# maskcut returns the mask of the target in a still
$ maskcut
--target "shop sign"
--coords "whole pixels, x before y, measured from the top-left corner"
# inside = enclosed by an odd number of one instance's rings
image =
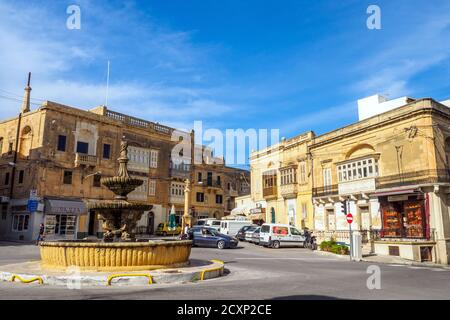
[[[30,213],[32,212],[36,212],[38,208],[38,204],[39,204],[38,200],[34,200],[30,199],[30,201],[29,199],[27,205],[27,209]]]
[[[395,195],[391,196],[388,196],[388,201],[390,202],[403,201],[407,201],[408,199],[408,195]]]

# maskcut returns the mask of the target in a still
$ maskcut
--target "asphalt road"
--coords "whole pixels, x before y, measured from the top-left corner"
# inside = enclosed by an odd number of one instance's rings
[[[167,299],[171,300],[176,299],[450,299],[450,270],[442,268],[418,267],[399,265],[378,264],[380,271],[380,289],[368,289],[367,280],[370,275],[366,270],[373,264],[362,262],[351,262],[346,259],[327,256],[301,248],[267,249],[243,242],[237,249],[192,248],[191,258],[200,259],[220,259],[226,262],[226,276],[197,283],[144,286],[134,287],[127,286],[97,287],[83,287],[79,290],[31,284],[0,282],[0,299]],[[20,245],[9,243],[0,243],[0,265],[29,261],[39,258],[38,247],[31,245]]]

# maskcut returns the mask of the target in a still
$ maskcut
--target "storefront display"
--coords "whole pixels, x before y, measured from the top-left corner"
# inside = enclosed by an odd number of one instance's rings
[[[402,201],[381,201],[381,208],[383,219],[383,224],[382,237],[393,237],[416,238],[425,238],[426,234],[425,233],[425,220],[424,200],[410,199],[407,197]]]

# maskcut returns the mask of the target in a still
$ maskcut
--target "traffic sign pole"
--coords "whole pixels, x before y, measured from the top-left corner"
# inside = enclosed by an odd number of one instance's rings
[[[350,246],[350,250],[349,254],[350,258],[350,261],[352,261],[353,245],[352,228],[353,216],[350,212],[349,214],[349,201],[346,201],[345,204],[346,208],[346,212],[348,212],[347,216],[346,216],[348,224],[349,224],[349,228]]]
[[[350,224],[349,222],[349,226],[350,242],[350,252],[349,257],[350,255],[350,261],[352,261],[353,244],[352,231],[351,222]]]

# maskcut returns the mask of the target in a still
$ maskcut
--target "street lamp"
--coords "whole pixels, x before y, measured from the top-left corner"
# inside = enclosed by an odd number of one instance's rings
[[[90,174],[82,178],[84,179],[82,180],[86,179],[91,176],[100,175],[102,174],[101,171],[97,171],[97,172]]]

